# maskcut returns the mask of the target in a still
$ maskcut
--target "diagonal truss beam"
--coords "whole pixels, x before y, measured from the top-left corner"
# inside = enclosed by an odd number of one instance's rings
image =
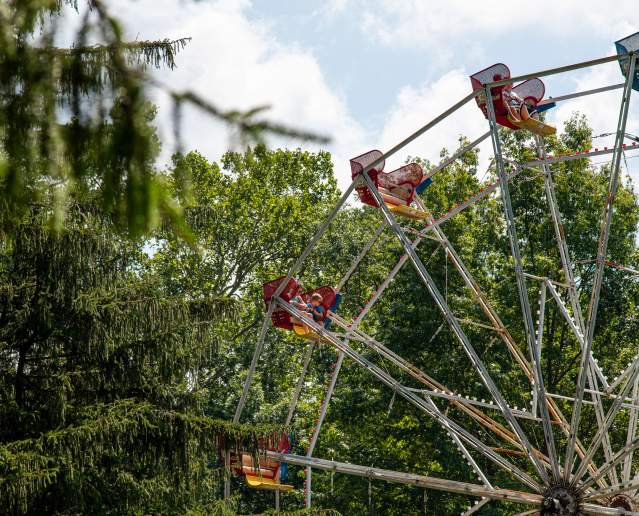
[[[537,394],[544,433],[545,442],[551,462],[553,466],[552,472],[555,482],[559,479],[559,470],[553,432],[546,399],[544,381],[541,366],[541,356],[536,352],[535,333],[526,280],[524,276],[522,259],[511,200],[508,179],[501,150],[501,144],[499,136],[493,103],[490,101],[486,103],[496,165],[498,175],[501,184],[500,189],[509,238],[524,325],[524,329],[529,353],[533,368],[534,384]],[[485,90],[487,100],[492,98],[492,89],[488,86]],[[541,477],[548,481],[547,473],[544,471]]]

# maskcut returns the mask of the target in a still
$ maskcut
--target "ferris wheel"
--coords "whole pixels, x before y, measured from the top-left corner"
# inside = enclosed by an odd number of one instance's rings
[[[290,404],[286,424],[291,423],[315,346],[319,343],[335,348],[337,357],[305,456],[291,453],[288,439],[275,439],[268,447],[267,460],[258,466],[226,455],[227,466],[245,476],[251,486],[280,492],[292,489],[285,481],[284,464],[306,467],[306,506],[312,503],[312,469],[325,470],[467,495],[473,500],[465,514],[471,514],[492,501],[503,500],[521,504],[521,514],[639,514],[639,472],[633,468],[633,454],[639,447],[639,355],[612,381],[594,359],[592,350],[605,267],[625,267],[606,259],[623,151],[639,148],[638,137],[624,143],[632,89],[639,89],[639,72],[636,65],[639,33],[617,42],[617,55],[511,78],[507,65],[495,64],[471,76],[472,92],[387,152],[371,151],[351,159],[352,182],[286,275],[263,286],[266,314],[234,419],[239,423],[268,330],[272,325],[308,341],[301,374]],[[388,470],[314,457],[315,446],[344,360],[352,361],[424,414],[437,422],[448,434],[478,480],[474,483]],[[480,401],[441,383],[428,368],[420,368],[360,328],[363,320],[407,262],[411,264],[491,397]],[[503,211],[526,342],[517,342],[446,234],[445,223],[459,213],[498,192]],[[611,156],[611,170],[606,199],[602,212],[593,283],[587,306],[583,307],[553,181],[553,163],[589,159],[596,156]],[[513,407],[499,389],[479,351],[482,342],[473,342],[416,251],[423,241],[434,241],[442,248],[485,318],[480,324],[494,332],[529,383],[532,394],[530,410]],[[356,192],[360,201],[378,209],[381,223],[337,285],[304,291],[294,277],[347,200]],[[547,155],[541,140],[556,131],[538,115],[562,101],[618,89],[622,91],[614,147],[584,149],[569,155]],[[510,181],[528,170],[543,176],[544,194],[561,262],[562,279],[537,276],[525,270],[510,192]],[[414,163],[386,173],[384,161],[474,99],[488,121],[488,131],[427,172]],[[420,196],[437,177],[437,173],[490,137],[498,179],[443,214],[434,217]],[[572,393],[548,392],[541,360],[546,306],[554,303],[580,347],[578,377]],[[384,230],[391,232],[401,245],[404,253],[358,314],[352,317],[339,311],[340,292]],[[546,99],[542,78],[612,62],[619,62],[624,82]],[[504,158],[498,126],[533,133],[539,157],[520,164]],[[406,385],[357,350],[364,345],[420,385],[419,389]],[[487,461],[510,477],[518,489],[497,487],[481,465]],[[623,412],[628,422],[623,441],[611,437],[611,427]],[[593,407],[597,427],[585,433],[581,414],[585,405]],[[531,425],[538,425],[544,446],[535,446],[530,438]],[[504,444],[499,449],[481,439],[487,433]],[[420,229],[403,223],[417,220]],[[463,423],[453,417],[463,412]],[[442,409],[452,405],[457,412]]]

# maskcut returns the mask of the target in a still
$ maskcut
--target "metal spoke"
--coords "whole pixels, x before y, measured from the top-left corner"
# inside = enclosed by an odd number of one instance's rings
[[[294,394],[289,405],[289,410],[285,422],[286,426],[290,425],[303,387],[306,373],[308,369],[314,348],[314,341],[309,341],[303,360],[303,364],[302,371],[298,379],[294,393]]]
[[[383,221],[370,239],[352,263],[347,272],[343,276],[339,283],[335,286],[335,291],[339,293],[350,278],[361,262],[381,235],[386,226],[386,221]]]
[[[541,365],[541,350],[543,338],[543,334],[546,299],[546,288],[545,283],[542,283],[540,288],[539,305],[537,327],[535,342],[533,360]],[[544,408],[546,411],[546,419],[542,418],[542,423],[550,428],[551,426],[546,399],[546,394],[543,388],[537,388],[536,383],[534,387],[537,394],[538,405],[542,414]],[[557,481],[560,477],[560,469],[554,446],[554,438],[552,432],[552,428],[548,432],[549,438],[553,440],[552,453],[549,454],[553,477]]]
[[[503,159],[493,103],[489,101],[486,103],[495,159],[498,176],[500,180],[500,189],[509,238],[520,302],[529,354],[533,366],[534,384],[538,398],[543,401],[539,406],[543,425],[545,442],[553,469],[553,474],[558,481],[557,456],[552,428],[545,393],[545,389],[541,364],[541,357],[537,356],[534,331],[534,326],[526,282],[524,275],[520,247],[514,219],[514,215],[511,201],[509,185]],[[485,92],[487,100],[492,98],[492,88],[486,87]],[[548,481],[547,475],[544,470],[541,477]]]
[[[595,435],[584,460],[589,460],[593,457],[602,441],[604,436],[608,431],[621,408],[624,399],[630,389],[634,384],[635,380],[639,374],[639,359],[633,366],[633,371],[623,387],[618,397],[614,399],[610,409],[607,412],[603,427],[599,428]],[[573,484],[575,483],[584,475],[586,463],[582,462],[574,475]]]
[[[582,328],[583,326],[583,319],[577,317],[573,318],[570,314],[554,286],[550,281],[546,280],[547,287],[555,301],[559,309],[579,343],[582,350],[586,347]],[[591,389],[585,391],[591,393],[593,399],[592,403],[595,407],[595,412],[598,428],[602,428],[605,417],[601,398],[601,394],[598,390],[595,374],[592,371],[600,371],[591,353],[587,374],[587,378]],[[611,460],[612,456],[612,449],[608,435],[606,432],[603,437],[604,454],[607,461]],[[612,484],[619,482],[616,470],[610,470]],[[580,327],[576,326],[580,323]]]
[[[630,481],[625,481],[605,489],[600,490],[595,493],[589,495],[584,499],[590,501],[605,498],[624,492],[633,490],[639,488],[639,479],[634,479]]]
[[[611,460],[602,467],[595,476],[593,476],[584,483],[579,486],[580,490],[584,490],[591,486],[611,469],[628,457],[639,447],[639,439],[635,439],[628,443],[627,443],[625,447],[614,455]],[[629,479],[623,479],[624,482],[631,480]]]
[[[537,505],[541,503],[541,496],[536,494],[504,489],[492,489],[482,485],[461,482],[415,474],[405,473],[358,465],[296,455],[267,452],[267,457],[294,465],[309,467],[316,469],[345,473],[368,478],[388,481],[423,487],[431,489],[488,498],[498,500],[504,500],[532,505]]]
[[[475,502],[469,509],[462,514],[462,516],[469,516],[473,514],[482,508],[482,507],[491,502],[491,498],[484,498],[479,501]]]
[[[628,375],[631,371],[633,362],[639,357],[639,355],[635,355],[630,363],[628,363],[627,367],[621,372],[617,378],[615,378],[613,382],[607,390],[606,392],[609,393],[615,389],[626,379]]]
[[[574,455],[574,447],[579,425],[585,384],[592,346],[600,293],[603,279],[604,263],[607,249],[609,234],[612,218],[612,210],[618,184],[620,163],[625,130],[636,62],[636,54],[631,54],[628,75],[624,89],[615,145],[615,151],[613,155],[612,168],[598,248],[598,261],[588,313],[586,328],[586,338],[579,369],[577,385],[571,423],[571,435],[567,447],[565,461],[565,480],[569,481]]]
[[[252,381],[253,376],[256,369],[257,365],[268,329],[271,323],[271,316],[274,310],[276,304],[272,301],[271,301],[264,318],[258,339],[244,385],[243,391],[239,400],[233,420],[234,423],[238,423],[240,419],[242,412],[246,402]]]
[[[633,406],[629,412],[629,421],[626,442],[626,448],[634,441],[632,440],[635,439],[637,427],[637,409]],[[622,471],[622,481],[629,481],[631,476],[631,472],[634,449],[633,449],[627,454]],[[639,378],[635,380],[633,388],[632,399],[634,404],[639,396]]]
[[[551,171],[549,166],[546,162],[546,153],[539,136],[536,136],[536,144],[539,157],[545,162],[541,166],[544,178],[544,187],[546,195],[547,203],[549,207],[559,251],[564,275],[568,287],[567,291],[573,313],[575,324],[579,329],[582,336],[585,332],[585,327],[583,319],[581,307],[574,277],[574,271],[567,243],[565,227],[559,210]],[[608,386],[607,380],[599,368],[590,356],[590,361],[603,385],[606,389]]]

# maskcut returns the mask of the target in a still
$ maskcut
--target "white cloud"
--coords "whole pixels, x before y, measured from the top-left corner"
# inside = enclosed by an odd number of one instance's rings
[[[390,112],[385,126],[380,138],[381,149],[388,149],[466,96],[471,89],[468,75],[462,70],[453,70],[433,82],[426,82],[417,88],[406,87],[401,90]],[[445,147],[452,153],[458,146],[458,139],[460,135],[473,140],[485,133],[488,129],[488,124],[474,101],[470,101],[456,112],[435,126],[399,153],[397,158],[390,161],[389,166],[399,166],[406,155],[417,156],[429,159],[432,163],[438,163],[441,149]],[[480,147],[481,166],[485,166],[490,158],[491,144],[487,139]]]
[[[326,148],[332,152],[340,185],[344,187],[350,179],[347,159],[376,146],[385,151],[470,92],[467,72],[457,69],[431,81],[401,88],[387,114],[376,113],[385,123],[369,135],[351,112],[345,99],[332,88],[314,55],[307,49],[280,41],[268,20],[248,18],[247,12],[252,4],[247,0],[222,0],[207,2],[172,0],[114,0],[108,4],[125,25],[127,37],[137,39],[192,37],[192,41],[177,57],[178,69],[171,71],[161,70],[159,77],[176,90],[191,89],[225,109],[246,109],[265,104],[273,106],[268,115],[271,119],[329,135],[334,139]],[[408,0],[376,0],[367,11],[367,28],[395,45],[418,41],[426,46],[442,36],[468,39],[467,53],[482,54],[482,47],[475,45],[483,33],[511,30],[513,23],[535,35],[533,24],[544,18],[543,30],[576,30],[576,26],[598,32],[630,33],[632,29],[621,19],[625,0],[615,10],[609,9],[606,24],[600,23],[597,10],[589,9],[592,0],[584,0],[578,10],[575,0],[562,2],[548,10],[540,9],[550,1],[544,0],[523,17],[516,1],[503,10],[503,3],[490,0],[480,5],[459,0],[431,3]],[[441,148],[456,149],[460,134],[473,139],[487,131],[487,123],[472,101],[390,159],[388,169],[401,164],[407,155],[420,156],[437,163]],[[230,146],[227,128],[213,119],[189,108],[183,116],[183,141],[186,149],[197,149],[211,159],[216,159]],[[560,126],[576,110],[586,113],[596,133],[614,130],[618,109],[619,90],[560,104],[549,117]],[[556,95],[620,82],[618,65],[614,63],[565,77],[561,83],[568,91],[552,92]],[[158,123],[168,157],[172,149],[171,101],[159,93],[156,100],[160,107]],[[334,14],[358,8],[358,0],[331,0],[323,8]],[[492,154],[490,141],[481,145],[481,171]],[[632,109],[628,132],[639,132],[639,114]],[[274,145],[313,147],[300,142],[273,140]],[[565,21],[577,19],[574,24]]]
[[[340,13],[344,11],[348,4],[348,0],[327,0],[324,4],[324,10],[327,15],[335,15]]]
[[[590,96],[582,97],[559,103],[558,107],[549,112],[549,119],[561,126],[576,111],[586,115],[595,135],[606,132],[614,131],[617,124],[622,90],[618,89]],[[615,62],[589,69],[582,73],[569,79],[567,84],[572,84],[571,91],[578,92],[620,83],[624,80],[618,64]],[[636,125],[637,117],[636,108],[630,112],[628,129]]]
[[[462,38],[466,42],[499,37],[509,33],[525,33],[531,36],[569,34],[581,37],[594,34],[607,37],[611,41],[636,29],[631,25],[628,14],[636,9],[636,0],[615,0],[614,5],[598,0],[538,0],[534,2],[519,0],[484,0],[480,2],[470,2],[466,0],[431,1],[415,0],[375,0],[360,4],[365,14],[363,27],[368,35],[373,34],[384,43],[395,45],[401,44],[439,50],[445,53],[446,46],[457,38]]]
[[[276,38],[267,22],[248,19],[245,12],[250,3],[246,1],[188,2],[177,0],[143,0],[136,2],[120,0],[111,3],[112,9],[122,20],[129,38],[143,39],[192,37],[192,42],[177,55],[177,68],[173,71],[160,71],[161,80],[175,90],[190,89],[224,109],[247,109],[262,105],[272,106],[265,116],[269,119],[331,136],[333,142],[325,148],[333,152],[338,178],[342,187],[350,177],[347,165],[353,149],[360,147],[365,138],[364,130],[350,114],[345,101],[333,91],[313,54],[302,48],[284,44]],[[183,116],[182,135],[185,148],[198,150],[211,159],[217,159],[229,146],[229,136],[225,126],[194,109],[186,109]],[[165,95],[158,94],[159,114],[158,123],[168,154],[172,147],[171,102]],[[300,141],[272,142],[295,146],[309,147]]]
[[[575,99],[559,103],[557,107],[549,112],[549,121],[557,125],[560,130],[567,119],[576,111],[586,116],[595,136],[616,131],[621,103],[622,90],[618,89],[607,92]],[[571,78],[567,82],[572,85],[569,91],[579,92],[619,83],[624,81],[618,64],[614,62],[589,69]],[[634,91],[631,97],[630,109],[625,132],[635,135],[639,134],[639,92]],[[615,136],[611,136],[603,138],[594,139],[593,146],[601,148],[605,146],[612,147],[614,144]],[[639,170],[633,160],[628,160],[629,169],[635,185],[639,184]],[[610,157],[604,157],[594,160],[598,162],[606,161]]]

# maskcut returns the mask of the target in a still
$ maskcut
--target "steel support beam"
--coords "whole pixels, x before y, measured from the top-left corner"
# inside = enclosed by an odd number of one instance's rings
[[[492,88],[503,85],[512,84],[529,79],[544,77],[595,66],[612,62],[628,59],[629,55],[627,53],[622,55],[614,55],[581,62],[548,69],[526,74],[488,83],[486,86]]]
[[[314,341],[309,341],[303,360],[302,371],[298,379],[294,393],[289,406],[289,410],[285,421],[285,425],[288,426],[292,421],[295,410],[304,384],[305,376],[309,366],[314,348]]]
[[[573,305],[574,319],[570,314],[554,286],[550,281],[546,281],[546,285],[572,332],[579,343],[582,351],[585,347],[584,333],[583,326],[583,320],[580,316],[578,299],[570,299]],[[587,373],[587,378],[591,388],[584,391],[591,393],[593,399],[592,403],[595,407],[595,412],[598,428],[603,428],[605,418],[604,411],[594,372],[601,371],[591,354],[589,362],[589,369]],[[612,449],[608,435],[604,434],[603,444],[605,457],[608,462],[612,457]],[[618,483],[618,479],[616,470],[610,471],[612,485]]]
[[[560,162],[572,161],[582,159],[588,159],[594,157],[606,155],[614,153],[614,148],[606,148],[599,150],[600,149],[577,152],[573,154],[556,156],[547,156],[544,160],[538,159],[529,161],[519,164],[520,167],[527,168],[537,166],[543,163],[548,164],[552,164]],[[639,149],[639,144],[635,143],[625,146],[624,150]]]
[[[450,165],[465,154],[470,151],[490,136],[490,132],[488,131],[478,138],[467,144],[462,147],[458,150],[451,156],[445,159],[432,169],[428,171],[427,176],[423,179],[431,178],[437,173]]]
[[[533,368],[534,384],[538,398],[542,401],[539,406],[545,441],[552,467],[553,476],[555,481],[559,480],[559,469],[552,427],[546,399],[544,381],[541,366],[541,357],[536,351],[534,323],[528,295],[528,291],[524,275],[522,259],[511,200],[508,179],[501,150],[501,146],[493,103],[489,100],[486,104],[493,145],[496,166],[500,184],[501,195],[506,221],[514,267],[524,325],[524,329],[529,353]],[[492,90],[488,86],[485,91],[486,99],[492,99]],[[549,481],[545,470],[542,475],[545,481]]]
[[[598,449],[605,435],[608,431],[622,406],[623,401],[630,389],[634,384],[639,374],[639,360],[633,366],[633,371],[624,385],[618,397],[614,399],[610,408],[607,413],[603,426],[599,428],[592,440],[584,461],[590,461]],[[577,469],[574,476],[573,485],[585,474],[587,462],[582,462]]]
[[[492,501],[490,498],[484,498],[480,500],[475,502],[469,509],[462,514],[462,516],[469,516],[473,514],[479,510],[488,503]]]
[[[552,104],[553,103],[569,100],[576,98],[582,97],[623,88],[626,83],[620,83],[603,87],[597,88],[560,96],[552,97],[541,101],[538,105]]]
[[[599,470],[596,475],[592,476],[584,483],[578,486],[581,492],[594,484],[598,479],[603,477],[609,471],[626,459],[639,447],[639,439],[634,439],[626,444],[623,449],[618,452],[605,464]],[[631,479],[623,479],[624,483]]]
[[[614,485],[606,489],[603,489],[585,497],[585,501],[593,501],[599,499],[610,497],[620,493],[629,491],[634,490],[639,488],[639,480],[633,479],[632,481],[622,482],[616,485]]]
[[[588,313],[585,343],[580,363],[573,412],[571,422],[571,435],[567,447],[565,461],[565,481],[569,481],[573,462],[575,442],[579,427],[585,384],[592,347],[601,287],[603,280],[604,261],[606,257],[609,234],[612,218],[614,200],[618,185],[620,164],[625,130],[629,109],[629,103],[632,90],[636,60],[637,55],[633,54],[630,59],[629,70],[624,89],[620,111],[609,186],[601,229],[597,257],[598,261]]]
[[[629,410],[629,422],[627,431],[626,448],[630,447],[635,438],[637,429],[637,415],[638,417],[637,409],[634,407]],[[629,481],[631,478],[631,472],[634,449],[633,447],[625,457],[622,472],[622,481]],[[639,396],[639,379],[636,379],[633,387],[632,400],[633,405]]]
[[[269,458],[290,464],[305,467],[354,475],[367,478],[399,483],[455,493],[488,498],[496,500],[503,500],[533,505],[540,504],[542,499],[540,495],[503,489],[492,489],[482,485],[461,482],[420,475],[399,472],[377,468],[296,455],[267,452]]]
[[[383,221],[370,239],[365,245],[342,278],[336,286],[335,291],[339,294],[345,285],[372,247],[379,238],[386,227],[386,221]]]

